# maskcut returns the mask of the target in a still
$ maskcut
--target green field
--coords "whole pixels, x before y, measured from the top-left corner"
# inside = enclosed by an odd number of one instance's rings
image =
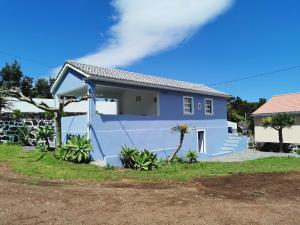
[[[288,157],[273,157],[249,161],[231,163],[209,162],[201,162],[193,164],[178,163],[172,164],[167,164],[156,170],[150,171],[138,171],[113,168],[100,168],[92,165],[84,164],[76,164],[57,160],[52,153],[48,153],[44,154],[40,152],[36,151],[29,152],[25,151],[21,147],[13,145],[0,145],[0,163],[8,166],[15,172],[38,178],[47,179],[85,180],[114,180],[127,179],[141,181],[178,180],[186,180],[204,176],[213,176],[228,175],[238,173],[278,172],[300,171],[300,158]]]

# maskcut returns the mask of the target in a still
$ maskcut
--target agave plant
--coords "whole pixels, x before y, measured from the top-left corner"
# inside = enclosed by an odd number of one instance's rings
[[[30,145],[29,140],[31,136],[30,130],[28,126],[24,126],[22,127],[18,127],[17,129],[17,133],[19,137],[19,142],[20,144],[25,146]]]
[[[54,132],[54,128],[53,130],[52,126],[48,125],[47,126],[41,127],[38,128],[37,133],[37,139],[39,140],[43,140],[47,146],[48,150],[50,149],[50,145],[49,140],[51,138],[53,138]]]
[[[134,168],[137,170],[144,170],[146,171],[151,170],[160,166],[160,162],[157,158],[157,155],[156,155],[151,152],[147,150],[145,150],[141,152],[137,152],[133,157],[134,161]]]
[[[186,152],[185,157],[187,162],[190,163],[197,162],[197,159],[198,155],[196,151],[192,151],[190,150]]]
[[[134,166],[134,155],[138,153],[138,150],[135,148],[131,148],[125,145],[126,146],[123,146],[120,154],[120,158],[124,168],[132,168],[133,170]]]
[[[87,163],[90,159],[90,154],[92,150],[92,146],[90,142],[90,140],[88,140],[86,135],[82,136],[79,136],[73,135],[63,147],[62,145],[62,150],[65,151],[66,151],[66,159],[77,163]]]

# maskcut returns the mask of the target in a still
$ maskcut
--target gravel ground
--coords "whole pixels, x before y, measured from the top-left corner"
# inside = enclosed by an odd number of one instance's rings
[[[236,153],[232,153],[224,155],[218,156],[204,160],[206,161],[210,161],[227,162],[237,162],[241,161],[252,160],[262,158],[271,157],[275,156],[276,157],[300,157],[300,155],[298,155],[294,153],[283,153],[267,152],[263,152],[251,149],[247,149]]]

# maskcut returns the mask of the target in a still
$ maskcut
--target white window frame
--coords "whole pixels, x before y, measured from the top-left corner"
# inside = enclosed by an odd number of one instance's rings
[[[194,115],[194,98],[191,96],[183,96],[183,111],[184,115]],[[191,99],[191,106],[192,112],[186,112],[185,109],[185,99]]]
[[[205,115],[214,115],[214,100],[210,98],[205,98],[205,103],[204,101],[205,107]],[[210,113],[208,112],[207,111],[206,105],[207,106],[206,102],[207,100],[211,101],[211,112]]]

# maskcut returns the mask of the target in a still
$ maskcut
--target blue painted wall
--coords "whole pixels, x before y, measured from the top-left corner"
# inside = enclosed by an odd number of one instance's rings
[[[70,135],[82,135],[80,136],[87,134],[87,115],[79,115],[77,116],[73,116],[63,117],[62,120],[62,142],[65,143],[66,143],[67,137]]]

